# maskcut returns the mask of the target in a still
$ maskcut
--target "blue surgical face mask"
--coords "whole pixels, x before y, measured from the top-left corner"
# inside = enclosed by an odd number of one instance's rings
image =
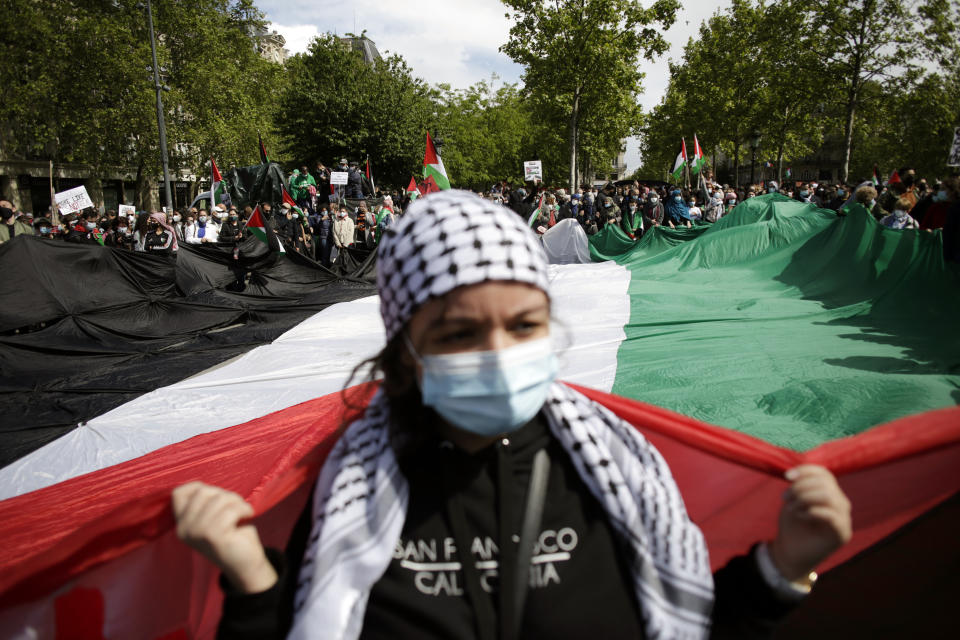
[[[809,196],[809,192],[805,190],[801,190],[803,191],[800,191],[800,195],[802,198],[806,198]]]
[[[840,188],[837,192],[837,196],[842,198],[846,196],[846,194],[845,190],[841,189]]]
[[[674,196],[674,201],[678,203],[682,202],[682,197],[680,196]]]
[[[934,197],[934,201],[946,201],[948,196],[946,190],[939,190]]]
[[[550,337],[525,342],[502,350],[419,356],[404,333],[408,349],[422,367],[420,386],[424,405],[429,406],[454,426],[481,436],[492,437],[514,431],[532,419],[542,407],[557,373],[557,364]]]

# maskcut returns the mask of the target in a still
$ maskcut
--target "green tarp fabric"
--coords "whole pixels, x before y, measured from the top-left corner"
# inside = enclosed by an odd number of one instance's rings
[[[801,451],[900,417],[960,403],[960,290],[955,276],[944,268],[939,232],[889,230],[879,225],[862,207],[854,206],[845,217],[777,195],[750,198],[714,225],[682,230],[656,229],[634,244],[617,229],[603,230],[607,237],[591,239],[591,250],[596,260],[629,243],[614,259],[630,271],[630,319],[619,353],[613,393],[655,404],[707,422],[739,430],[781,446]]]

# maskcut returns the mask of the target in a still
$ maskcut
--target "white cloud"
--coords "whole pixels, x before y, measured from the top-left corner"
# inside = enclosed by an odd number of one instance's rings
[[[302,53],[306,51],[308,46],[312,40],[320,34],[316,26],[303,24],[289,26],[276,23],[271,23],[268,27],[268,29],[277,31],[286,41],[285,47],[290,54]]]

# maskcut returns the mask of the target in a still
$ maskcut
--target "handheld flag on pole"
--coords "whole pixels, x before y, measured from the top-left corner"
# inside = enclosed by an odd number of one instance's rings
[[[450,183],[441,159],[437,152],[433,140],[427,131],[425,156],[423,163],[423,174],[424,178],[428,179],[432,178],[439,191],[450,189]]]
[[[210,191],[211,209],[218,204],[223,203],[229,205],[230,201],[230,197],[227,191],[221,175],[213,157],[211,155],[211,186]]]
[[[702,150],[699,144],[696,134],[694,135],[694,153],[692,166],[691,168],[693,173],[698,173],[701,171],[705,161]]]
[[[269,164],[270,162],[269,158],[266,151],[265,146],[263,142],[262,137],[258,132],[259,147],[260,157],[261,164]]]
[[[790,166],[789,165],[786,169],[785,176],[787,180],[792,179],[792,170]]]
[[[406,190],[406,194],[410,199],[412,201],[419,197],[421,195],[416,183],[416,180],[414,176],[411,176],[411,180]]]
[[[881,183],[879,170],[877,164],[875,164],[873,169],[873,173],[871,177],[872,186],[876,187],[880,185]]]
[[[269,225],[264,219],[261,213],[259,203],[254,210],[246,224],[245,228],[254,236],[266,244],[271,251],[275,251],[281,253],[285,253],[285,249],[277,236]]]
[[[541,195],[539,200],[538,205],[531,215],[528,220],[528,226],[532,228],[540,213],[542,209],[545,196],[545,193]]]
[[[433,192],[437,192],[441,190],[434,178],[434,176],[430,175],[422,182],[419,188],[421,193],[424,195],[426,195]]]
[[[371,169],[369,154],[368,153],[366,160],[366,176],[371,186],[371,191],[372,195],[376,193],[375,183],[374,182]]]
[[[289,194],[285,188],[281,184],[282,194],[282,203],[289,204],[290,208],[295,211],[303,215],[303,211],[301,209]]]
[[[897,171],[895,169],[891,175],[887,182],[887,185],[902,183],[902,181]]]
[[[685,145],[685,141],[682,137],[682,148],[675,161],[675,164],[671,173],[674,180],[679,180],[682,175],[687,163],[687,154]]]

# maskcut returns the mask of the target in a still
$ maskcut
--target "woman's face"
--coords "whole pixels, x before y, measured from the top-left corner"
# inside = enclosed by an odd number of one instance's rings
[[[439,298],[428,301],[412,317],[409,323],[409,337],[419,355],[447,354],[460,352],[501,350],[528,341],[549,336],[550,320],[550,309],[548,297],[542,290],[528,284],[504,281],[492,281],[458,288]]]

